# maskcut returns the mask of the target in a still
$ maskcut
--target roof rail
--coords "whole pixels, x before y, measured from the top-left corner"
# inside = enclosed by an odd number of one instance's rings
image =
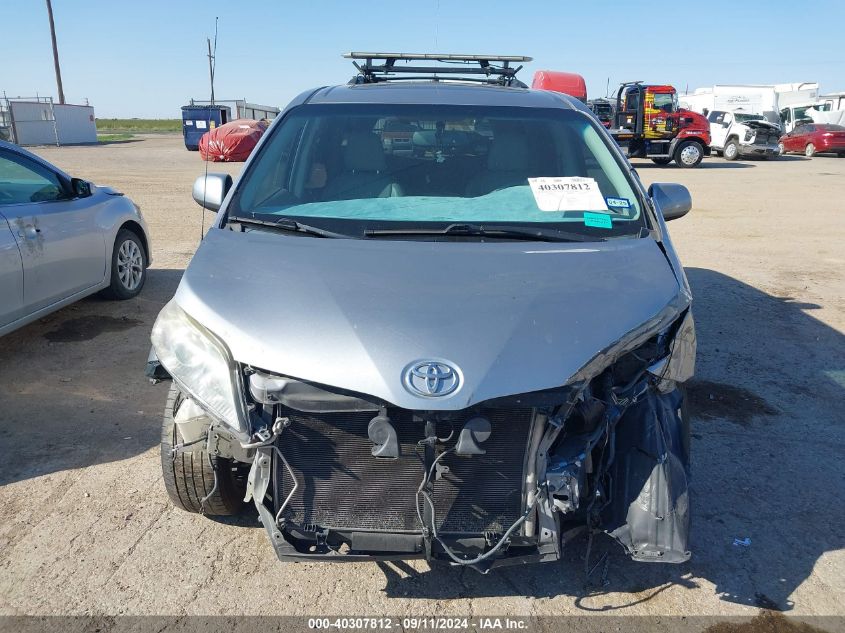
[[[349,84],[372,83],[405,79],[427,79],[435,81],[450,80],[472,81],[518,87],[528,87],[523,83],[514,76],[523,66],[512,67],[510,63],[532,62],[532,57],[522,56],[441,54],[435,53],[420,54],[416,53],[350,52],[342,56],[351,60],[360,73],[351,79]],[[410,65],[397,65],[397,62],[410,62],[413,61],[441,62],[440,64]],[[397,74],[418,75],[415,77],[396,77]],[[479,75],[469,77],[460,75]]]

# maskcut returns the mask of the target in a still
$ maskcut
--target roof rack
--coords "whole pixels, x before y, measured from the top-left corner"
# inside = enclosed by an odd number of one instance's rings
[[[342,56],[351,60],[360,73],[351,79],[349,84],[373,83],[406,79],[451,80],[472,81],[526,88],[525,84],[516,79],[515,75],[523,66],[512,67],[510,63],[532,62],[532,57],[522,56],[440,54],[434,53],[422,54],[412,53],[350,52]],[[397,61],[405,62],[418,61],[440,62],[441,65],[434,64],[418,65],[396,65]],[[397,77],[396,74],[417,75],[414,77]],[[457,75],[478,75],[483,77],[461,76]]]

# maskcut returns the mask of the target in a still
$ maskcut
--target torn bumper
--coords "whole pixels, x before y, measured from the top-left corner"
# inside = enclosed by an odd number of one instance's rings
[[[278,558],[287,561],[343,561],[424,559],[471,566],[483,572],[498,566],[559,560],[566,537],[579,527],[605,532],[618,541],[635,561],[677,563],[689,560],[689,423],[680,379],[688,377],[696,348],[691,316],[678,326],[669,355],[663,363],[655,363],[623,391],[601,391],[609,384],[607,374],[598,377],[580,391],[568,391],[556,418],[543,408],[458,412],[453,419],[423,424],[424,414],[389,410],[381,414],[391,420],[397,434],[400,457],[387,460],[376,458],[365,430],[373,412],[317,414],[282,410],[284,430],[267,445],[257,448],[249,478],[247,500],[252,499]],[[454,434],[446,428],[460,429],[472,414],[490,417],[492,433],[484,455],[456,455]],[[430,508],[414,491],[425,488],[431,496]],[[438,473],[428,482],[424,473]]]

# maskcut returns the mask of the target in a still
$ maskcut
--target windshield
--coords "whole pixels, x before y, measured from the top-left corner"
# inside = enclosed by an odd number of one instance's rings
[[[228,208],[229,220],[295,221],[356,237],[381,229],[436,229],[459,223],[565,230],[599,238],[639,234],[644,224],[640,202],[632,182],[589,116],[576,111],[530,108],[427,105],[337,105],[309,105],[296,108],[277,123],[243,177]]]

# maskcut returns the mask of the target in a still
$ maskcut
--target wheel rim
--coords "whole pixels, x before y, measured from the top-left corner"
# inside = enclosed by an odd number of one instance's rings
[[[143,274],[143,256],[140,248],[136,242],[130,239],[126,239],[120,246],[118,250],[117,261],[117,265],[118,277],[123,287],[129,291],[133,291],[140,285]]]
[[[733,158],[736,156],[737,150],[735,145],[733,144],[729,144],[725,149],[725,157],[728,158]]]
[[[686,165],[693,165],[700,159],[701,153],[697,146],[693,144],[694,145],[689,145],[682,149],[680,156],[682,162]]]
[[[784,143],[779,143],[778,146],[778,151],[781,155],[785,153],[785,148],[783,144]]]
[[[815,149],[814,145],[811,143],[806,146],[805,153],[808,156],[812,156],[814,153]]]

